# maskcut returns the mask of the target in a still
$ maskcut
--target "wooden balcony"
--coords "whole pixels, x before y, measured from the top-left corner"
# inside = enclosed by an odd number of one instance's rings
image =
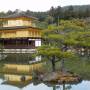
[[[4,45],[4,48],[7,49],[35,49],[35,46],[29,45],[30,46],[24,45],[17,45],[19,46],[13,45]]]

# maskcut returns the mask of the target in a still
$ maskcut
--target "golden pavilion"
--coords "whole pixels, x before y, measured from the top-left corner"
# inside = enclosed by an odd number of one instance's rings
[[[41,46],[41,31],[40,29],[36,27],[35,22],[37,19],[37,18],[30,16],[29,16],[24,13],[20,12],[21,13],[16,13],[12,15],[1,17],[0,18],[0,43],[3,47],[3,48],[8,50],[9,49],[34,49],[39,46]]]

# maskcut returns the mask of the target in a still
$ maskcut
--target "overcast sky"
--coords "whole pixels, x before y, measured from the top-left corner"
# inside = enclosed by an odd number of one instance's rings
[[[51,6],[55,6],[54,7],[61,5],[60,6],[75,5],[83,5],[90,4],[90,0],[0,0],[0,11],[6,11],[10,10],[14,11],[16,9],[24,10],[24,11],[28,9],[28,10],[35,11],[44,11],[49,10]]]

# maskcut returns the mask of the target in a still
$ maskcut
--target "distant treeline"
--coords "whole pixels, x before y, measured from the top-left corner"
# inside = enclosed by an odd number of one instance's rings
[[[80,5],[82,6],[79,5],[77,6],[71,6],[59,7],[61,6],[55,7],[51,7],[51,9],[45,12],[34,12],[29,10],[25,11],[24,12],[28,15],[36,17],[42,22],[45,22],[49,24],[56,23],[58,22],[58,20],[63,19],[67,20],[66,19],[78,18],[82,19],[80,18],[85,18],[90,17],[90,5]],[[9,10],[8,12],[4,13],[5,12],[0,12],[0,16],[4,16],[16,13],[18,10],[17,8],[15,11],[13,11]]]

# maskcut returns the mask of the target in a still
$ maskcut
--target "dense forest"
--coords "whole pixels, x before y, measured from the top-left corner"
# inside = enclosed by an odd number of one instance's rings
[[[81,19],[90,17],[90,5],[80,5],[82,6],[79,5],[77,6],[67,6],[63,7],[59,6],[55,7],[51,7],[48,11],[44,12],[34,12],[29,10],[25,11],[21,11],[28,15],[33,16],[38,18],[39,20],[40,21],[45,24],[47,23],[48,24],[57,24],[58,20],[62,19],[67,20],[68,19],[77,18]],[[16,13],[20,10],[17,9],[14,11],[9,10],[9,11],[5,13],[6,12],[0,12],[0,16],[4,16]]]

